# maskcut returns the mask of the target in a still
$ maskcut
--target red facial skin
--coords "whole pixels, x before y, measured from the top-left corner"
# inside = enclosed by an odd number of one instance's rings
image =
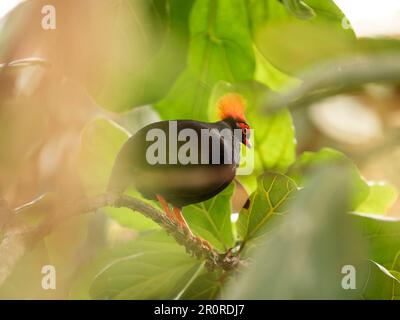
[[[242,130],[243,143],[249,148],[251,148],[252,147],[250,141],[249,142],[250,134],[250,127],[247,123],[243,122],[238,122],[238,125]]]

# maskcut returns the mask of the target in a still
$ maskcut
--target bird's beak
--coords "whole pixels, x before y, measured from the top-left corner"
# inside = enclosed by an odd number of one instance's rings
[[[247,139],[246,140],[246,147],[250,149],[252,148],[252,146],[251,142]]]

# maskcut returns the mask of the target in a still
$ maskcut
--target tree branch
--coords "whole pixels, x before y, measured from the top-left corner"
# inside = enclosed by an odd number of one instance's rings
[[[238,256],[234,256],[229,252],[222,254],[211,248],[205,245],[202,239],[189,233],[181,228],[175,221],[171,221],[162,211],[138,199],[124,195],[109,193],[111,194],[103,194],[92,198],[84,199],[71,207],[67,214],[57,215],[34,228],[28,226],[14,210],[12,213],[12,218],[3,226],[4,232],[3,238],[0,247],[0,287],[11,273],[14,267],[21,257],[40,240],[46,236],[52,231],[53,227],[60,224],[69,217],[94,211],[103,207],[110,206],[118,208],[123,207],[139,212],[159,225],[179,244],[185,247],[186,251],[197,258],[204,259],[207,269],[212,270],[218,268],[227,271],[231,270],[237,267],[241,262]],[[4,207],[0,205],[0,214]]]
[[[390,52],[370,54],[361,57],[350,57],[336,59],[316,65],[299,75],[302,80],[302,84],[298,86],[288,88],[285,92],[276,93],[272,92],[267,95],[262,102],[261,111],[267,114],[279,112],[287,108],[295,110],[309,106],[316,102],[337,94],[349,92],[362,86],[368,83],[391,83],[396,84],[400,82],[400,62],[398,53]]]

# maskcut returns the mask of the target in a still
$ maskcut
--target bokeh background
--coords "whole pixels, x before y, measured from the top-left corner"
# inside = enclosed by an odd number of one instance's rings
[[[192,223],[194,231],[207,239],[220,251],[236,244],[236,236],[242,232],[240,226],[227,226],[233,213],[235,222],[250,194],[257,193],[257,177],[270,172],[284,173],[304,151],[315,152],[325,147],[331,147],[345,154],[358,168],[356,172],[369,187],[369,195],[355,210],[390,218],[400,216],[400,149],[397,132],[400,128],[400,87],[397,81],[375,81],[347,88],[346,79],[332,85],[338,93],[323,99],[311,99],[306,106],[274,116],[265,115],[261,109],[269,107],[254,97],[258,91],[288,92],[309,76],[317,78],[324,62],[351,57],[360,62],[367,54],[398,53],[400,32],[400,2],[395,0],[334,0],[340,10],[325,11],[315,0],[308,1],[317,14],[315,20],[288,12],[278,0],[249,1],[233,10],[226,0],[220,1],[229,18],[236,18],[234,24],[223,14],[217,14],[218,27],[210,31],[228,39],[228,47],[221,46],[218,37],[204,40],[206,10],[192,11],[195,1],[172,0],[167,1],[89,0],[0,0],[0,196],[34,226],[54,215],[68,214],[68,206],[84,196],[93,196],[104,191],[115,156],[123,142],[142,126],[160,119],[185,118],[208,120],[213,118],[213,102],[223,93],[232,90],[241,92],[249,102],[248,115],[255,130],[256,148],[256,164],[253,176],[241,178],[218,199],[216,208],[205,207],[206,212],[217,215],[220,210],[228,212],[216,230],[192,207],[184,213]],[[80,299],[99,298],[214,298],[219,296],[221,273],[208,273],[195,260],[185,256],[167,236],[150,233],[160,228],[148,219],[124,209],[107,208],[82,216],[75,217],[57,227],[26,254],[0,289],[0,298]],[[295,202],[294,218],[258,255],[255,271],[244,275],[228,293],[230,298],[286,298],[345,297],[338,289],[336,276],[322,284],[325,273],[350,258],[356,262],[365,250],[364,243],[353,231],[341,228],[348,223],[334,214],[350,210],[343,202],[351,202],[351,190],[344,187],[346,174],[333,168],[331,172],[318,172],[310,178],[310,189]],[[394,271],[395,279],[399,274],[399,260],[389,261],[395,255],[385,249],[398,241],[393,232],[374,248]],[[42,277],[41,266],[53,264],[57,270],[57,290],[43,290],[40,285]],[[57,30],[44,30],[41,25],[44,5],[56,6]],[[121,262],[120,257],[133,256],[141,252],[148,254],[150,260]],[[291,168],[292,179],[302,186],[301,172],[303,163]],[[388,289],[398,290],[392,279],[381,278],[376,281]],[[164,265],[174,271],[162,277],[155,265]],[[366,222],[372,235],[381,227]],[[369,64],[368,71],[380,70],[380,64]],[[259,6],[260,2],[273,5],[263,12]],[[203,60],[203,50],[211,52],[206,64]],[[245,8],[254,13],[249,17],[240,10]],[[179,272],[174,269],[177,262],[183,267]],[[398,298],[398,292],[383,298]],[[266,267],[266,261],[279,261]],[[297,270],[310,270],[306,276]],[[255,79],[262,85],[248,84]],[[223,241],[217,238],[223,232]]]

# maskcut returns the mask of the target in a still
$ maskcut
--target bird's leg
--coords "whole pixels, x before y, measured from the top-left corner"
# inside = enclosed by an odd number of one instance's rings
[[[173,208],[173,209],[176,219],[182,228],[184,230],[185,230],[191,235],[199,239],[203,245],[207,247],[210,250],[212,250],[212,248],[211,244],[207,241],[199,237],[194,236],[184,217],[180,208],[174,207]]]
[[[157,198],[163,208],[163,209],[167,216],[170,220],[174,221],[174,215],[173,215],[169,206],[166,200],[160,195],[156,195]]]
[[[173,211],[175,215],[175,217],[179,224],[182,228],[182,229],[187,230],[190,235],[194,235],[193,234],[190,229],[186,222],[186,221],[183,216],[182,213],[181,209],[176,207],[173,207]]]

